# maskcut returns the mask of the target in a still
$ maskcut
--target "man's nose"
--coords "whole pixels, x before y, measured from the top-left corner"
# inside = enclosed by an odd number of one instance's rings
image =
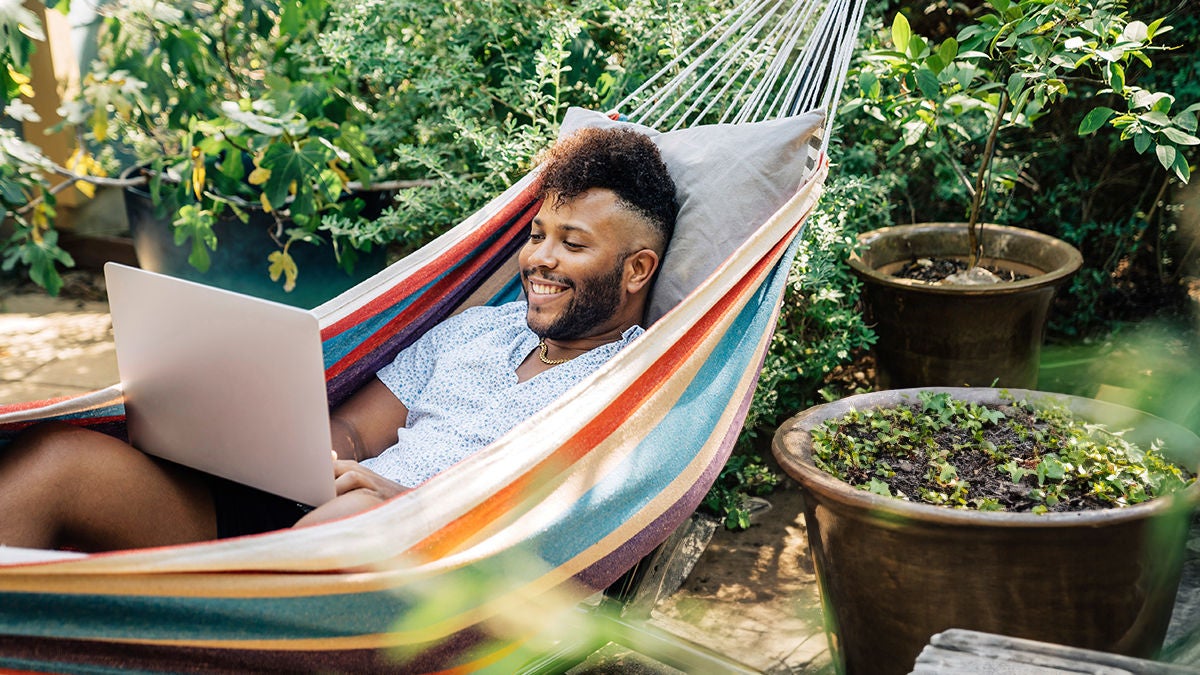
[[[548,239],[545,239],[532,246],[529,252],[527,261],[530,266],[551,268],[555,266],[557,261],[554,244]]]

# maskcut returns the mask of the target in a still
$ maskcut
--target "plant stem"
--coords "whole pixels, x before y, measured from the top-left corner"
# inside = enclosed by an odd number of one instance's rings
[[[976,177],[975,189],[972,198],[968,223],[969,245],[969,267],[976,267],[982,255],[982,246],[980,242],[980,233],[979,214],[985,193],[984,185],[991,161],[994,155],[996,138],[1009,104],[1009,97],[1006,91],[1002,92],[995,119],[989,132],[983,153],[980,169]]]

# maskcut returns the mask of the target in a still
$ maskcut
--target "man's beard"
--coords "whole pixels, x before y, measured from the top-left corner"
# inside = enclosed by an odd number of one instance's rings
[[[575,294],[564,309],[550,325],[541,328],[530,325],[531,330],[542,339],[570,340],[586,336],[598,326],[606,322],[616,314],[621,302],[625,255],[609,272],[583,280],[577,284],[569,279],[542,273],[547,280],[567,285]],[[528,268],[523,274],[526,278],[534,271]]]

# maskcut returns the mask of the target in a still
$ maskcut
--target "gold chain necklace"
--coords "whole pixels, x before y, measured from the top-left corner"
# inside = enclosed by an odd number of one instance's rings
[[[552,359],[548,358],[548,346],[544,338],[539,343],[539,358],[545,365],[557,365],[565,363],[571,359],[567,358],[561,359]]]

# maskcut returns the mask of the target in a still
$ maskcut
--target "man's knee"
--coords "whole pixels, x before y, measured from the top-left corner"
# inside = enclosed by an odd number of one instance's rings
[[[22,432],[0,456],[0,461],[9,464],[18,464],[22,472],[28,476],[34,473],[44,475],[48,473],[73,475],[76,480],[87,474],[76,473],[82,464],[98,459],[98,453],[136,451],[119,440],[101,433],[62,422],[51,421],[41,423]]]

